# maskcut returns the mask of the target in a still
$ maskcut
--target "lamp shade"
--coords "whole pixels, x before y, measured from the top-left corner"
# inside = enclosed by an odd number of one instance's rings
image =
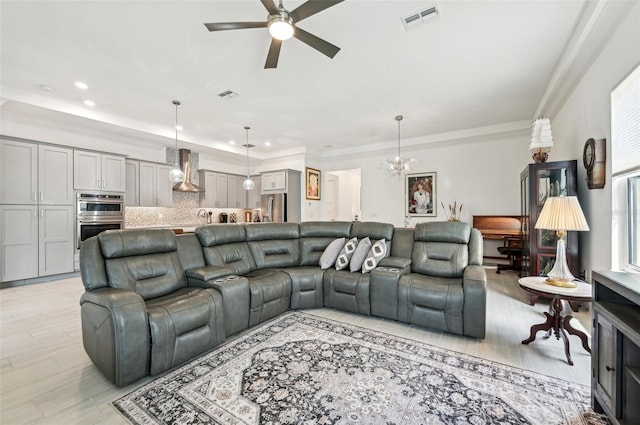
[[[576,196],[562,196],[560,197],[549,197],[546,201],[535,225],[535,229],[541,229],[561,231],[588,231],[589,229],[587,222]]]
[[[549,148],[553,146],[553,141],[551,129],[550,119],[546,118],[538,119],[534,122],[532,127],[529,148],[531,150],[543,148]]]

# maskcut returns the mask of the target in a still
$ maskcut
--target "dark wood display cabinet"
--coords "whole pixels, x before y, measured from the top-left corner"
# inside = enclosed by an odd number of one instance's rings
[[[640,424],[640,274],[620,272],[608,271],[604,272],[593,272],[593,300],[592,357],[592,404],[595,411],[606,414],[614,425],[623,425]]]
[[[577,160],[549,162],[530,164],[521,172],[521,204],[523,245],[522,276],[545,276],[553,267],[555,260],[557,237],[555,231],[535,229],[535,225],[546,199],[553,196],[577,196]],[[567,260],[570,270],[574,276],[579,276],[578,247],[578,232],[567,232],[566,240]]]

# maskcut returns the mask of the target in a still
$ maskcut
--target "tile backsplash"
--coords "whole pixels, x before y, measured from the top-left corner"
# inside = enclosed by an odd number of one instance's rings
[[[125,207],[125,228],[186,226],[190,227],[204,225],[208,222],[206,216],[202,217],[198,215],[201,210],[207,213],[211,212],[212,223],[216,223],[220,222],[219,217],[220,213],[227,213],[231,219],[232,214],[236,214],[236,222],[245,222],[244,209],[221,208],[200,208],[196,207],[192,208],[186,207],[173,208],[163,207]],[[174,205],[176,205],[175,198],[176,193],[174,193]]]

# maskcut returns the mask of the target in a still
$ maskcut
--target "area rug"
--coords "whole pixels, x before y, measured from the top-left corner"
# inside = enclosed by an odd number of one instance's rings
[[[599,423],[599,416],[589,411],[590,391],[588,387],[383,333],[333,321],[302,312],[289,312],[248,332],[193,361],[154,380],[111,404],[132,424],[429,424],[571,424]]]

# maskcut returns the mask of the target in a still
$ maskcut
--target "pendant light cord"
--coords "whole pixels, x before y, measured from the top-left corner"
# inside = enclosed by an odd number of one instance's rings
[[[247,168],[247,178],[249,178],[249,171],[250,173],[249,166],[249,132],[250,128],[249,126],[245,126],[246,134],[246,148]]]
[[[402,121],[403,117],[402,115],[399,115],[395,117],[395,118],[398,124],[398,160],[399,162],[401,157],[400,144],[401,135],[400,130],[400,122]]]
[[[178,106],[182,104],[181,103],[180,101],[174,100],[173,103],[175,106],[175,139],[176,157],[178,158],[178,110]],[[176,159],[176,164],[179,164],[179,160],[180,159]]]

